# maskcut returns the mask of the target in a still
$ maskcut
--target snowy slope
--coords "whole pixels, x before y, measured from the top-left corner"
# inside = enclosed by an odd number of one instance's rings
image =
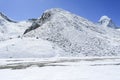
[[[52,43],[49,42],[44,40],[40,39],[39,40],[35,38],[21,38],[23,39],[19,38],[15,38],[13,39],[1,42],[0,43],[0,58],[33,58],[31,57],[38,58],[51,57],[60,56],[58,55],[63,54],[64,51]]]
[[[66,52],[69,52],[64,55],[73,56],[104,56],[119,55],[120,51],[120,31],[116,29],[113,29],[113,27],[116,27],[111,23],[111,19],[105,16],[102,17],[97,24],[94,23],[86,19],[79,16],[73,14],[67,11],[60,9],[54,8],[56,9],[51,9],[44,12],[44,13],[36,22],[32,24],[32,26],[25,31],[25,37],[31,37],[42,38],[42,39],[50,41],[57,45],[61,48]],[[99,24],[100,23],[101,21],[101,24]]]
[[[45,57],[64,56],[111,56],[115,56],[120,55],[120,30],[115,28],[117,27],[112,21],[112,19],[106,16],[102,16],[98,22],[99,23],[94,23],[84,18],[71,13],[65,10],[57,8],[53,8],[53,9],[46,10],[40,18],[36,19],[30,19],[26,21],[16,22],[13,21],[2,15],[0,17],[0,52],[1,58],[4,57],[30,57]]]
[[[0,16],[0,58],[19,58],[28,57],[26,58],[37,57],[35,58],[40,57],[38,58],[43,57],[52,57],[59,56],[60,53],[64,53],[64,51],[52,43],[48,42],[49,41],[43,41],[45,40],[39,39],[39,40],[35,38],[22,38],[24,31],[29,27],[30,27],[33,22],[37,20],[35,19],[30,19],[26,21],[24,21],[16,22],[9,19],[8,17],[1,13]]]
[[[6,16],[4,14],[0,13],[0,41],[3,40],[9,39],[20,36],[21,35],[22,35],[26,28],[27,29],[32,23],[30,21],[26,21],[16,22],[11,20]]]

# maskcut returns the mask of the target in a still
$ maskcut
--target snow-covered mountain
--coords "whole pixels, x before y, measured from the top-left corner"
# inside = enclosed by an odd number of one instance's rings
[[[31,20],[23,22],[24,23],[20,22],[14,23],[16,22],[6,21],[8,22],[3,25],[7,25],[5,26],[0,26],[8,29],[8,23],[13,24],[13,29],[17,28],[19,30],[13,30],[9,29],[8,32],[10,31],[14,32],[15,31],[21,35],[23,35],[22,39],[15,38],[11,40],[4,42],[4,45],[2,42],[2,47],[0,47],[1,55],[4,55],[5,58],[6,54],[10,57],[9,54],[10,52],[12,57],[17,54],[16,58],[18,56],[20,55],[16,53],[25,53],[26,57],[28,56],[32,57],[36,56],[36,55],[40,57],[42,52],[42,56],[45,56],[50,57],[50,55],[55,56],[100,56],[113,56],[120,55],[120,31],[117,29],[115,28],[117,27],[108,16],[102,16],[98,22],[99,23],[94,23],[84,18],[77,15],[71,13],[65,10],[57,8],[53,8],[53,9],[46,10],[41,17],[32,21]],[[46,47],[43,47],[43,45],[46,45]],[[16,49],[19,49],[19,51],[16,51]],[[13,43],[11,43],[9,42],[13,41]],[[48,54],[49,56],[45,55]],[[9,35],[11,34],[9,33],[8,33]],[[13,33],[13,34],[17,35],[14,33]],[[47,52],[47,53],[45,52],[46,50]],[[29,29],[28,27],[29,25]]]
[[[25,21],[17,22],[11,20],[6,16],[2,13],[0,13],[0,40],[5,40],[9,39],[22,35],[25,30],[26,29],[33,23],[29,21]]]
[[[89,56],[93,56],[98,55],[96,56],[114,55],[118,55],[120,50],[120,46],[119,42],[120,38],[120,32],[117,30],[112,28],[116,26],[114,26],[111,19],[106,16],[103,16],[98,22],[102,24],[97,25],[90,21],[86,19],[79,16],[73,14],[67,11],[60,9],[52,9],[45,11],[41,18],[39,18],[36,22],[32,24],[32,26],[25,31],[25,37],[35,37],[50,41],[54,43],[64,50],[64,51],[69,53],[63,55],[78,56],[82,56],[80,55]]]
[[[107,16],[102,16],[99,21],[100,24],[105,27],[117,28],[117,26],[113,23],[112,19]]]

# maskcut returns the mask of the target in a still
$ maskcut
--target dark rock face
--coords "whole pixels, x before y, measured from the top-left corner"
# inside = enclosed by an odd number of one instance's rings
[[[33,22],[34,22],[38,19],[33,18],[32,19],[28,19],[28,21]]]
[[[12,22],[16,23],[16,21],[11,20],[6,16],[2,13],[0,11],[0,16],[6,20],[10,22]]]
[[[38,23],[34,22],[32,25],[32,26],[25,30],[24,34],[26,34],[26,33],[39,27],[40,25]]]
[[[51,16],[52,15],[48,12],[49,13],[46,12],[45,14],[44,12],[40,19],[34,21],[33,24],[23,33],[26,34],[27,32],[31,32],[30,31],[35,29],[39,27],[47,21],[49,21]]]

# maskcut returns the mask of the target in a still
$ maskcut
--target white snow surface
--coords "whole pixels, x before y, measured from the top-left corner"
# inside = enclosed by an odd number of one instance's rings
[[[24,21],[16,22],[8,21],[7,19],[9,18],[5,17],[2,13],[0,16],[0,41],[2,41],[10,39],[15,38],[22,35],[26,29],[30,26],[31,26],[32,23],[28,21]]]
[[[62,53],[66,53],[64,51],[52,43],[41,39],[31,38],[21,38],[23,39],[19,38],[13,38],[15,39],[4,41],[5,42],[0,42],[0,58],[33,58],[31,57],[37,58],[52,57],[58,56],[62,54]]]
[[[52,59],[47,59],[43,60],[37,59],[16,59],[10,60],[12,59],[6,59],[0,60],[0,63],[3,62],[5,63],[1,65],[0,66],[0,68],[1,68],[2,65],[11,64],[12,67],[12,61],[14,65],[14,61],[15,62],[19,64],[22,63],[25,65],[25,61],[28,62],[41,63],[41,64],[47,62],[45,61],[51,62],[49,61],[65,60],[65,59],[68,60],[68,61],[64,62],[49,63],[48,65],[41,67],[39,67],[35,65],[32,66],[24,69],[9,69],[9,67],[5,68],[6,69],[0,69],[0,75],[0,79],[3,80],[120,80],[120,76],[119,78],[120,72],[120,66],[115,64],[119,64],[120,63],[120,59],[111,58],[106,59],[108,58],[102,60],[102,58],[99,60],[95,60],[99,58],[82,58],[81,57],[81,61],[73,62],[69,61],[71,60],[72,60],[71,58],[67,59],[69,58],[55,59],[56,58]],[[85,61],[88,59],[89,59],[89,61]],[[74,60],[76,60],[75,57]],[[93,59],[93,61],[91,60]]]

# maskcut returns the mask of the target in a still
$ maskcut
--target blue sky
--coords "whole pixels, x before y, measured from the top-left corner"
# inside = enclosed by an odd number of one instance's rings
[[[120,0],[0,0],[0,12],[3,12],[4,13],[9,17],[13,19],[18,21],[23,20],[25,20],[31,18],[36,18],[40,16],[46,9],[55,8],[61,8],[69,11],[75,14],[79,15],[88,19],[92,21],[97,22],[99,18],[103,15],[106,15],[113,19],[114,22],[118,25],[120,25]]]

